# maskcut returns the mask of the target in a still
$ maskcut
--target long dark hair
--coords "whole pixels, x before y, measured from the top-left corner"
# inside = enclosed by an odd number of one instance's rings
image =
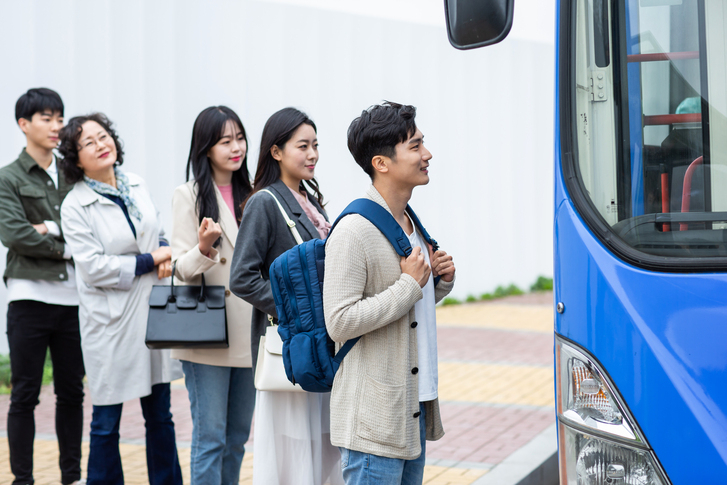
[[[243,137],[247,143],[246,132],[240,119],[234,111],[224,106],[213,106],[204,110],[199,114],[194,123],[191,146],[186,171],[186,180],[189,180],[191,170],[194,176],[195,182],[197,188],[196,207],[200,224],[203,218],[208,217],[219,223],[219,209],[215,192],[211,161],[207,155],[210,149],[222,138],[227,122],[231,121],[237,125]],[[236,220],[240,222],[242,213],[241,204],[252,191],[247,163],[247,150],[241,167],[236,171],[232,173],[232,190]]]
[[[257,168],[253,184],[254,189],[248,198],[257,192],[269,186],[281,178],[281,173],[279,162],[272,157],[271,150],[275,145],[282,149],[299,127],[304,124],[311,126],[317,134],[316,124],[304,113],[292,107],[288,107],[280,110],[272,115],[267,121],[263,130]],[[323,197],[316,179],[301,181],[300,189],[312,194],[323,208]]]

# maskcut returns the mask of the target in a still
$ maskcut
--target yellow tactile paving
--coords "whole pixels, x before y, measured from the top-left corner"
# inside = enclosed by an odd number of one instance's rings
[[[60,485],[60,474],[58,466],[58,446],[56,441],[36,439],[34,449],[34,476],[36,485]],[[122,444],[120,446],[125,484],[130,485],[148,485],[145,445]],[[7,484],[12,482],[13,477],[10,471],[7,438],[0,438],[0,484]],[[242,464],[240,484],[248,485],[252,483],[252,454],[246,454]],[[190,448],[183,448],[178,450],[184,483],[190,483],[189,469],[190,457]],[[87,466],[88,452],[88,442],[84,442],[82,448],[82,473],[84,477]]]
[[[60,475],[58,469],[58,453],[57,442],[37,439],[35,443],[34,458],[35,465],[34,476],[36,485],[60,485]],[[126,485],[148,485],[146,463],[145,447],[141,445],[121,444],[120,449]],[[487,472],[486,470],[451,468],[436,466],[425,466],[424,485],[468,485]],[[0,484],[11,483],[12,477],[9,467],[8,447],[6,438],[0,438]],[[241,471],[240,484],[247,485],[252,483],[252,454],[246,454]],[[179,453],[184,483],[190,483],[189,470],[190,449],[180,449]],[[88,454],[88,442],[83,442],[83,449],[82,470],[85,477]]]
[[[469,485],[485,474],[488,470],[472,469],[452,468],[437,466],[425,466],[423,485]]]
[[[539,406],[554,406],[553,387],[553,369],[528,366],[517,366],[440,362],[439,367],[439,401],[456,401]]]
[[[542,305],[522,306],[503,304],[482,303],[480,304],[456,305],[437,308],[436,313],[438,326],[457,326],[527,331],[542,333],[553,333],[553,311],[551,307]]]

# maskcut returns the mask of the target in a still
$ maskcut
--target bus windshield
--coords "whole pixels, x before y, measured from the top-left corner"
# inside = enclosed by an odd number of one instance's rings
[[[577,120],[577,170],[581,187],[592,204],[589,210],[607,223],[613,233],[633,249],[655,256],[687,258],[727,257],[727,83],[727,2],[720,0],[578,0],[575,40],[575,105]]]

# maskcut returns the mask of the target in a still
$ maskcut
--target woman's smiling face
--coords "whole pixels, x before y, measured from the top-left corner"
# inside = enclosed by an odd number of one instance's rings
[[[281,177],[284,182],[291,181],[311,180],[314,177],[315,167],[319,159],[317,134],[313,127],[307,124],[301,124],[296,130],[288,141],[282,148],[275,146],[271,149],[273,157],[279,162],[281,173]]]
[[[247,146],[246,141],[239,126],[231,120],[227,120],[222,136],[217,142],[209,151],[207,155],[211,162],[213,172],[234,172],[240,169],[246,154]]]
[[[78,165],[86,175],[91,176],[90,174],[104,172],[115,165],[117,157],[117,152],[116,145],[113,139],[101,125],[94,121],[87,121],[82,126],[82,131],[79,137],[77,148],[78,148]]]

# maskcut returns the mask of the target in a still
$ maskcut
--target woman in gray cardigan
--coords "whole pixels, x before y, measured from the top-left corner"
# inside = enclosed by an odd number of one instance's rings
[[[322,195],[314,176],[315,167],[318,160],[318,144],[315,124],[303,113],[293,108],[285,108],[272,115],[264,127],[253,193],[245,203],[231,266],[230,290],[253,306],[251,337],[253,367],[257,363],[258,345],[268,323],[268,315],[277,317],[268,271],[273,260],[297,244],[278,206],[279,202],[298,230],[302,239],[324,238],[330,228],[322,203]],[[330,393],[278,392],[257,391],[255,413],[253,469],[253,484],[297,484],[304,485],[343,484],[340,465],[340,452],[330,444]]]

